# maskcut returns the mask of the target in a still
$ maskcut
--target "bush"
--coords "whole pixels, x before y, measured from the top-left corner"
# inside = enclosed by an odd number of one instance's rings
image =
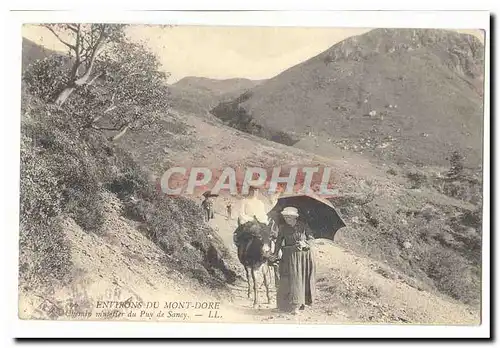
[[[159,120],[168,105],[168,90],[165,84],[165,74],[159,70],[159,63],[155,56],[144,50],[142,46],[128,42],[122,42],[108,50],[96,61],[96,72],[106,72],[92,77],[92,83],[77,87],[64,102],[60,99],[59,108],[51,104],[68,84],[69,68],[76,61],[56,55],[36,62],[29,67],[23,77],[21,163],[21,251],[22,257],[21,278],[34,284],[37,275],[47,280],[64,278],[69,269],[69,253],[60,224],[55,222],[71,218],[86,232],[99,232],[105,221],[105,190],[115,193],[124,204],[126,215],[142,223],[141,229],[163,250],[170,265],[208,283],[221,284],[233,276],[222,259],[229,256],[222,243],[204,223],[200,207],[189,199],[164,197],[149,183],[148,176],[126,151],[118,148],[105,138],[104,131],[144,128]],[[186,132],[186,127],[182,122],[164,124],[174,132]]]
[[[169,265],[189,274],[203,283],[220,286],[227,282],[232,282],[236,279],[234,271],[230,270],[223,260],[230,257],[228,252],[223,243],[204,222],[200,207],[190,200],[183,197],[165,197],[156,192],[144,196],[138,192],[137,197],[126,200],[124,212],[127,217],[142,223],[141,230],[166,253]]]
[[[410,180],[411,188],[414,189],[418,189],[422,187],[423,185],[427,183],[427,178],[424,174],[417,172],[411,172],[406,174],[407,178]]]
[[[30,220],[20,224],[19,255],[19,275],[22,286],[28,289],[31,288],[47,287],[57,282],[64,284],[68,281],[68,276],[72,263],[68,244],[64,236],[64,232],[57,220],[52,218],[52,219],[38,221]]]
[[[468,265],[467,260],[461,257],[452,251],[438,247],[434,247],[429,250],[424,257],[425,263],[424,270],[435,283],[436,287],[441,291],[456,299],[468,304],[475,305],[478,303],[480,294],[480,280],[477,273]]]
[[[252,95],[252,91],[247,91],[234,100],[220,103],[210,111],[210,113],[228,125],[241,131],[275,142],[290,146],[292,146],[297,143],[299,139],[285,132],[265,127],[255,122],[252,115],[244,108],[240,104],[249,99]]]
[[[79,141],[83,136],[64,112],[48,105],[38,98],[25,94],[23,98],[23,115],[21,127],[20,171],[20,280],[23,287],[50,286],[54,281],[66,283],[71,267],[71,254],[59,221],[66,216],[71,216],[85,231],[98,230],[103,222],[102,201],[99,194],[100,186],[99,181],[100,171],[97,158],[93,154],[92,148],[86,141]]]
[[[38,156],[38,152],[30,143],[30,139],[23,135],[21,140],[20,163],[20,173],[21,177],[20,184],[20,220],[21,224],[29,224],[45,221],[61,213],[62,194],[59,188],[59,181],[48,164],[46,158]]]
[[[449,178],[459,178],[462,176],[464,169],[464,156],[458,151],[454,151],[451,155],[449,159],[450,163],[450,168],[447,174]]]
[[[73,218],[84,229],[90,231],[97,231],[103,224],[103,203],[100,197],[101,180],[106,171],[102,159],[95,155],[95,150],[84,141],[75,140],[84,136],[73,129],[70,122],[66,122],[65,113],[47,108],[37,110],[37,116],[23,122],[22,127],[21,162],[21,220],[26,222],[27,218],[35,224],[49,217],[53,217],[63,213]]]
[[[26,83],[28,93],[36,97],[45,102],[52,102],[68,82],[67,66],[69,59],[60,55],[54,55],[35,61],[26,70],[24,74],[23,79]]]
[[[124,172],[120,172],[107,186],[108,190],[116,194],[123,199],[130,196],[140,194],[145,190],[147,190],[148,183],[145,177],[141,177],[137,171],[135,171],[131,168],[126,168]]]

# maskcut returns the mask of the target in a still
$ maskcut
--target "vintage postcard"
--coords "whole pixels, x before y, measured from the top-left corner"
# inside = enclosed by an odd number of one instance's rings
[[[484,325],[485,249],[484,211],[485,133],[488,25],[429,27],[361,24],[353,25],[228,25],[163,22],[84,21],[68,18],[66,22],[45,20],[22,23],[22,55],[21,98],[18,317],[22,322],[123,322],[223,324],[258,324],[331,325],[454,326],[460,330]]]

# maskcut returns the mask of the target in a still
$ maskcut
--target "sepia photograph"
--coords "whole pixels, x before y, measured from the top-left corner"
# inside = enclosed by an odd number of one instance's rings
[[[22,24],[20,135],[20,173],[18,281],[18,318],[24,321],[85,321],[190,323],[332,325],[426,325],[478,326],[482,325],[484,236],[483,223],[484,140],[485,124],[486,28],[378,27],[215,25],[43,21]]]

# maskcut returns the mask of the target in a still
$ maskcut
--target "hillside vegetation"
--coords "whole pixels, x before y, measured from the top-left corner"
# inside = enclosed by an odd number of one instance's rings
[[[311,322],[382,322],[463,323],[478,322],[481,280],[482,210],[482,174],[461,150],[453,152],[434,146],[424,162],[414,164],[406,160],[379,164],[347,145],[344,149],[312,132],[301,140],[293,131],[259,125],[256,115],[249,117],[246,108],[260,89],[283,75],[265,82],[225,105],[236,108],[252,131],[243,127],[227,112],[226,124],[203,116],[209,110],[188,112],[180,106],[172,107],[172,92],[165,83],[165,76],[158,73],[156,57],[125,40],[125,45],[113,46],[96,62],[92,73],[99,77],[74,90],[62,104],[56,105],[58,94],[68,86],[67,73],[76,57],[51,56],[31,62],[23,76],[21,159],[20,287],[26,294],[49,292],[57,285],[71,284],[75,278],[86,279],[82,286],[101,292],[104,282],[130,291],[132,296],[170,297],[174,288],[180,299],[196,285],[203,294],[215,288],[228,301],[233,294],[237,299],[234,311],[251,317],[253,321],[279,322],[286,319],[262,310],[247,313],[247,299],[242,294],[246,289],[238,275],[243,274],[235,261],[232,235],[236,221],[225,219],[223,200],[216,201],[216,218],[208,224],[203,222],[198,202],[191,197],[166,197],[157,192],[152,182],[171,166],[207,166],[212,168],[311,164],[332,167],[338,196],[332,199],[348,226],[337,233],[334,243],[317,240],[319,301],[316,307],[305,312]],[[292,128],[295,98],[287,97],[282,121]],[[313,59],[322,69],[336,66],[321,55]],[[412,122],[405,131],[408,137],[418,137],[419,128]],[[310,100],[301,102],[304,108],[315,103],[316,94],[310,93]],[[232,202],[237,215],[238,197],[224,197]],[[355,98],[347,92],[341,99],[350,104]],[[434,165],[439,150],[448,157]],[[354,119],[350,124],[355,130],[364,124]],[[394,31],[378,31],[372,33],[377,38]],[[304,150],[307,140],[312,140],[311,151]],[[344,63],[351,64],[349,59],[362,53],[352,53]],[[473,83],[474,66],[468,62]],[[363,55],[373,58],[378,55],[363,51]],[[350,43],[361,45],[359,36]],[[350,141],[362,141],[353,134]],[[371,80],[368,71],[362,80]],[[109,73],[101,75],[101,68]],[[304,73],[305,84],[309,75]]]
[[[365,34],[346,39],[320,54],[264,82],[237,98],[220,104],[212,110],[213,114],[234,127],[270,139],[267,133],[286,132],[285,143],[293,144],[302,139],[313,138],[317,144],[332,144],[340,148],[391,162],[438,165],[445,165],[447,155],[456,149],[466,156],[467,165],[475,167],[481,164],[483,103],[482,96],[482,82],[484,78],[484,46],[476,37],[451,31],[427,29],[375,29]]]
[[[180,111],[194,113],[203,116],[210,115],[207,111],[213,108],[221,102],[234,98],[261,83],[263,81],[255,81],[247,79],[239,78],[220,80],[197,77],[185,77],[170,86],[171,100],[172,107]]]
[[[463,169],[459,175],[455,175],[452,164],[438,168],[409,166],[376,166],[364,158],[353,154],[337,158],[318,156],[300,149],[269,141],[193,115],[173,111],[169,130],[160,134],[153,130],[135,132],[119,143],[131,151],[134,157],[158,177],[172,165],[188,165],[207,166],[211,168],[259,166],[266,168],[307,164],[332,167],[335,186],[339,191],[338,196],[332,199],[348,226],[338,231],[335,241],[346,249],[382,262],[412,279],[417,279],[421,282],[407,281],[417,288],[441,292],[463,302],[478,306],[480,293],[482,222],[482,187],[481,176]],[[174,131],[182,127],[184,131],[180,134]],[[225,208],[221,205],[219,212],[223,215]],[[234,199],[236,208],[238,200]]]
[[[128,152],[117,146],[113,136],[109,137],[107,132],[126,134],[120,127],[114,128],[108,125],[127,124],[131,130],[148,126],[150,121],[159,120],[167,109],[158,105],[164,101],[149,92],[164,85],[164,78],[157,70],[157,60],[141,48],[123,41],[123,46],[115,51],[128,50],[128,65],[122,65],[111,50],[96,59],[95,67],[106,67],[107,77],[76,89],[63,103],[56,105],[62,91],[67,89],[67,67],[78,62],[78,58],[54,55],[35,61],[28,66],[23,76],[21,134],[20,271],[20,288],[34,293],[48,291],[58,284],[69,284],[78,273],[73,265],[66,227],[69,221],[74,222],[81,230],[98,238],[106,238],[105,226],[110,213],[110,203],[117,201],[117,213],[136,227],[163,251],[162,267],[180,272],[212,287],[225,287],[226,282],[234,282],[235,274],[222,260],[227,257],[227,250],[212,229],[204,224],[199,206],[188,198],[163,196],[149,180],[149,174],[138,165]],[[128,85],[129,89],[122,89],[123,74],[130,74],[126,67],[142,69],[141,80]],[[121,112],[113,114],[110,104],[116,108],[150,110],[142,114],[137,111],[130,115]],[[118,61],[122,69],[114,70]]]

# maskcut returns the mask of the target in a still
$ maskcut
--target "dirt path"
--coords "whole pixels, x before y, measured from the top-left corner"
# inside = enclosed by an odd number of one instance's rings
[[[238,323],[326,323],[330,324],[347,323],[378,323],[479,324],[479,315],[464,305],[419,289],[418,285],[410,283],[387,266],[353,254],[329,241],[316,240],[313,247],[316,256],[318,297],[314,306],[307,308],[298,315],[282,314],[275,310],[275,287],[271,286],[271,303],[254,308],[252,299],[247,298],[247,287],[242,266],[237,268],[239,279],[225,292],[209,289],[194,280],[166,267],[162,261],[165,256],[163,251],[135,228],[134,223],[121,217],[111,205],[103,234],[98,236],[84,231],[72,221],[66,221],[67,236],[70,243],[75,272],[73,282],[48,294],[43,294],[35,289],[20,292],[19,316],[24,319],[46,319],[75,320],[75,317],[67,316],[52,317],[39,309],[46,299],[63,309],[72,302],[79,311],[89,311],[93,314],[90,318],[77,317],[78,320],[96,320],[96,313],[103,310],[96,307],[97,301],[146,301],[159,303],[188,301],[220,303],[219,318],[209,318],[206,311],[199,316],[197,311],[173,311],[173,313],[186,313],[186,318],[127,317],[126,312],[117,320],[215,322]],[[236,259],[236,250],[232,240],[232,234],[236,226],[236,221],[226,219],[222,200],[218,200],[216,207],[217,213],[210,224],[217,232]],[[263,286],[258,294],[262,302],[266,301]],[[165,309],[167,316],[171,311]]]
[[[316,240],[313,247],[317,265],[317,282],[318,296],[316,305],[306,309],[298,315],[283,314],[275,312],[275,287],[272,287],[272,304],[263,304],[257,309],[252,308],[252,299],[248,299],[246,295],[247,283],[241,280],[231,288],[234,298],[232,304],[236,310],[251,316],[255,320],[265,322],[276,322],[339,323],[360,323],[373,322],[446,324],[479,324],[479,314],[466,306],[451,299],[424,291],[416,281],[409,282],[407,278],[383,264],[358,256],[328,240]],[[227,219],[223,205],[221,201],[216,207],[219,212],[210,224],[218,233],[236,259],[236,249],[232,241],[232,233],[236,227],[236,221]],[[259,292],[260,300],[265,301],[265,292],[263,286]],[[242,266],[238,275],[244,278]]]

